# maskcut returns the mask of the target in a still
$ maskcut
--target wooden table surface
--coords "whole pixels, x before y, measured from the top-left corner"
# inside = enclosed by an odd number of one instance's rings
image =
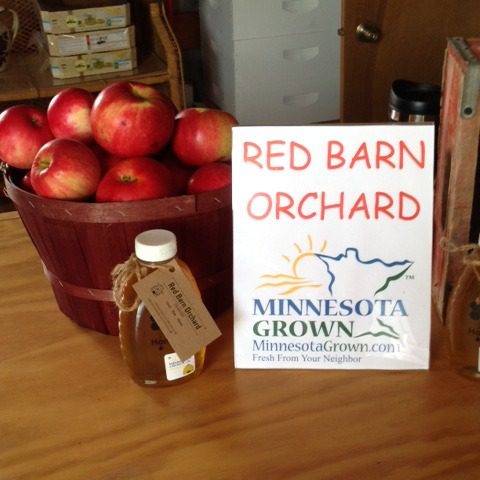
[[[227,312],[217,320],[224,335],[208,349],[206,369],[199,378],[182,385],[165,389],[144,389],[130,381],[120,355],[118,339],[79,328],[58,311],[49,286],[43,275],[39,259],[15,212],[0,214],[0,312],[1,320],[0,369],[0,480],[47,480],[219,479],[346,479],[458,479],[480,479],[480,384],[460,377],[448,366],[446,332],[437,320],[433,320],[432,363],[430,371],[316,371],[234,370],[232,352],[232,313]]]

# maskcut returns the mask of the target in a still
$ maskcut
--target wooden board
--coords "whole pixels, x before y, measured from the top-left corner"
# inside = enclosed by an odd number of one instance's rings
[[[433,296],[439,314],[443,319],[450,291],[457,280],[463,267],[462,254],[450,252],[441,244],[443,240],[447,240],[456,247],[471,243],[477,243],[480,230],[480,210],[477,205],[475,188],[476,184],[480,125],[480,106],[479,102],[480,82],[480,39],[465,40],[458,37],[449,39],[445,57],[442,90],[442,103],[439,134],[435,195],[434,228]]]

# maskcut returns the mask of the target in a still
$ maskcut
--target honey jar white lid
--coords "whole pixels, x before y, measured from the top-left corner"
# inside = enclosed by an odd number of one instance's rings
[[[150,262],[159,262],[166,261],[174,257],[177,252],[177,243],[175,234],[169,230],[161,229],[154,229],[140,233],[135,239],[135,254],[139,260]]]

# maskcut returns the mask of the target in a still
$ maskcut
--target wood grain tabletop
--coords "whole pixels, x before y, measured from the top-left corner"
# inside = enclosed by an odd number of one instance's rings
[[[437,319],[433,319],[431,366],[429,371],[261,370],[235,370],[233,365],[232,314],[229,310],[216,319],[224,335],[208,348],[205,371],[197,379],[179,386],[160,389],[140,388],[129,378],[120,353],[118,338],[80,328],[59,312],[39,258],[15,211],[0,215],[0,480],[47,480],[226,479],[322,479],[406,479],[466,480],[479,478],[480,454],[480,383],[460,377],[449,365],[446,331]]]

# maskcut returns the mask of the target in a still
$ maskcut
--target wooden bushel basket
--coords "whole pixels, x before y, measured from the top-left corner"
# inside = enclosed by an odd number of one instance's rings
[[[125,261],[134,250],[134,237],[143,231],[155,228],[163,228],[173,231],[177,237],[179,257],[187,262],[198,282],[204,302],[212,315],[216,316],[232,304],[232,278],[233,244],[231,196],[231,187],[207,193],[136,202],[108,203],[93,203],[64,201],[45,199],[27,192],[17,186],[18,181],[13,170],[5,175],[5,188],[37,250],[61,311],[80,326],[111,335],[118,335],[118,312],[113,301],[111,273],[114,266]]]

